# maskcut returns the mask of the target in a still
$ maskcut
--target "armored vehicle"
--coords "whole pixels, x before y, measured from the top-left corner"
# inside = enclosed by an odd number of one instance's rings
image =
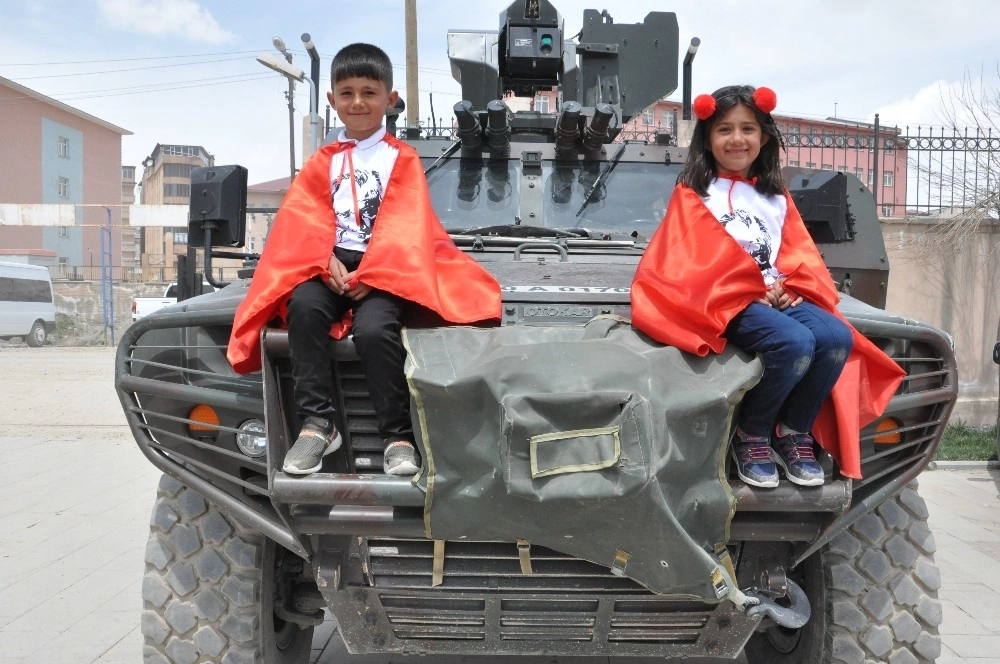
[[[666,135],[631,136],[621,129],[630,118],[677,87],[678,31],[675,14],[653,11],[639,24],[619,24],[597,10],[585,10],[580,34],[569,40],[560,14],[545,0],[518,0],[500,14],[499,30],[449,32],[448,53],[464,94],[447,137],[407,127],[399,134],[420,152],[437,214],[456,244],[495,275],[502,287],[502,319],[497,327],[407,327],[408,377],[424,469],[413,479],[386,476],[364,374],[350,337],[329,344],[343,445],[316,474],[297,478],[280,472],[281,460],[300,428],[292,402],[287,335],[276,326],[262,332],[262,371],[235,374],[225,356],[236,307],[246,295],[250,274],[218,291],[181,301],[137,321],[125,332],[116,357],[116,388],[138,447],[163,474],[153,509],[142,585],[146,662],[308,662],[314,627],[333,619],[350,653],[483,656],[639,656],[702,662],[934,662],[940,650],[939,574],[916,477],[933,456],[957,394],[955,361],[949,336],[929,326],[883,310],[888,270],[872,195],[849,173],[788,172],[786,180],[842,292],[841,313],[907,372],[884,415],[859,431],[863,480],[848,480],[828,456],[824,486],[756,489],[739,482],[727,459],[728,434],[741,395],[760,377],[760,361],[734,350],[700,359],[654,343],[630,327],[629,289],[635,268],[666,207],[687,151]],[[204,245],[206,276],[212,260],[242,246],[245,168],[213,166],[193,178],[190,239]],[[558,86],[560,102],[554,112],[511,110],[508,101]]]

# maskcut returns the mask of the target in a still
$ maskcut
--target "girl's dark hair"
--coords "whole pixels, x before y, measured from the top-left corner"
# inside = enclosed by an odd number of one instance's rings
[[[678,176],[678,182],[690,187],[702,196],[706,196],[708,186],[717,175],[717,165],[711,151],[710,134],[712,127],[725,113],[738,104],[746,106],[752,110],[765,135],[770,138],[761,147],[760,153],[751,166],[748,176],[758,178],[755,187],[758,192],[767,195],[780,195],[785,191],[780,169],[779,148],[783,148],[783,141],[771,114],[762,112],[755,104],[752,96],[756,88],[747,84],[722,87],[711,94],[716,101],[716,109],[710,117],[704,120],[698,119],[695,125],[686,164]]]
[[[388,91],[393,90],[393,78],[391,61],[383,50],[373,45],[364,43],[354,43],[341,48],[334,57],[331,64],[331,81],[335,83],[350,77],[363,77],[384,83]]]

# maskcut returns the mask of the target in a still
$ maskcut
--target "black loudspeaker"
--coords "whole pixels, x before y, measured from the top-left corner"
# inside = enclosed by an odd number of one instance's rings
[[[817,244],[850,241],[855,237],[854,218],[849,208],[847,190],[847,177],[844,173],[832,171],[806,172],[795,173],[789,177],[785,169],[789,192],[813,239]]]
[[[244,247],[246,227],[247,169],[237,165],[198,167],[192,170],[189,210],[189,221],[188,244],[194,246],[203,246],[205,242],[205,229],[211,227],[211,246]]]

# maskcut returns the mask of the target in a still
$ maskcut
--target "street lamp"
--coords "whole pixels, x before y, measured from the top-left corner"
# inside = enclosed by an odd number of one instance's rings
[[[301,39],[305,48],[311,59],[311,79],[319,91],[320,63],[320,56],[313,42],[309,33],[302,33]],[[311,111],[316,111],[318,115],[318,93],[315,108],[311,108]]]
[[[691,75],[692,63],[702,40],[697,37],[693,37],[683,60],[683,79],[682,83],[683,87],[682,98],[682,119],[687,120],[691,120]]]
[[[295,175],[295,140],[294,136],[295,132],[294,103],[294,80],[289,77],[288,84],[288,90],[286,94],[289,114],[289,138],[290,160],[290,177],[293,179]],[[283,54],[288,64],[292,64],[292,55],[287,49],[283,41],[280,37],[275,35],[272,39],[272,43],[277,50]]]
[[[261,52],[256,58],[261,64],[287,77],[291,81],[308,82],[310,86],[310,140],[311,152],[315,152],[318,148],[318,114],[316,110],[318,103],[318,93],[316,84],[309,78],[305,74],[301,68],[293,66],[290,62],[284,62],[269,52]]]

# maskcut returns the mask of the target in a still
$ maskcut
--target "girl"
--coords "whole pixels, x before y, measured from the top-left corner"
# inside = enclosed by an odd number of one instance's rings
[[[839,464],[842,475],[860,478],[859,429],[883,411],[905,372],[836,313],[837,290],[782,181],[779,157],[780,136],[771,114],[777,98],[769,88],[729,86],[696,98],[692,107],[697,118],[688,156],[666,214],[638,266],[631,292],[634,326],[656,340],[701,355],[722,351],[728,341],[760,357],[764,367],[762,379],[742,400],[732,451],[739,477],[752,486],[771,488],[778,486],[777,463],[791,482],[804,486],[822,485],[826,477],[814,453],[813,433]]]

